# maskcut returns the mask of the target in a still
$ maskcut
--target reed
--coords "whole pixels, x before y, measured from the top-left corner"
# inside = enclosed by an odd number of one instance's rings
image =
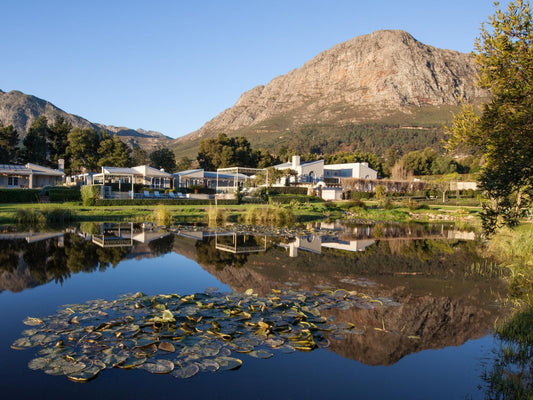
[[[278,204],[270,204],[265,207],[251,207],[242,217],[243,222],[247,224],[273,225],[286,226],[291,224],[296,220],[290,209],[283,207]]]
[[[226,214],[224,210],[219,208],[216,206],[210,205],[207,210],[208,220],[208,225],[211,226],[219,226],[223,224],[226,220]]]

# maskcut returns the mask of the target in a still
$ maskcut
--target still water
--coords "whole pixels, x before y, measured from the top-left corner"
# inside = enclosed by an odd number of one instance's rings
[[[475,233],[457,230],[450,226],[394,225],[348,226],[334,224],[311,227],[302,235],[271,236],[264,233],[235,234],[230,232],[215,232],[198,228],[167,232],[142,224],[87,224],[51,232],[7,232],[0,235],[0,392],[3,398],[158,398],[247,398],[314,399],[337,398],[374,399],[484,399],[482,374],[491,365],[494,342],[491,329],[500,312],[496,304],[506,290],[491,262],[480,257]],[[357,333],[328,338],[328,345],[311,351],[277,352],[269,359],[258,359],[245,354],[232,354],[244,362],[238,370],[211,372],[201,371],[189,379],[178,379],[169,374],[152,374],[143,369],[106,368],[94,379],[84,383],[71,382],[64,376],[52,376],[27,367],[39,349],[14,350],[10,347],[28,327],[22,323],[26,317],[43,317],[55,314],[60,306],[102,299],[112,301],[127,293],[142,292],[147,295],[246,292],[250,288],[259,298],[276,292],[315,293],[341,289],[364,298],[377,299],[363,307],[331,307],[322,311],[323,316],[336,323],[349,322]]]

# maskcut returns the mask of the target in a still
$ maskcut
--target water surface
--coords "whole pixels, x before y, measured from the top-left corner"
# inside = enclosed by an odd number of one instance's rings
[[[500,312],[495,304],[505,287],[489,261],[481,258],[477,250],[479,245],[473,232],[458,231],[449,226],[394,225],[346,226],[335,224],[309,227],[305,235],[290,237],[271,236],[257,233],[244,235],[188,229],[166,232],[137,224],[91,225],[44,233],[14,232],[3,234],[0,243],[0,306],[3,328],[0,334],[0,391],[9,398],[65,398],[124,397],[169,398],[192,396],[199,398],[271,398],[446,399],[483,398],[481,375],[491,360],[494,343],[491,329]],[[215,290],[222,292],[253,290],[260,295],[268,295],[272,290],[317,291],[340,288],[375,298],[392,299],[400,305],[325,310],[325,316],[354,324],[364,335],[350,335],[342,340],[332,339],[330,348],[274,356],[265,360],[239,355],[244,362],[240,370],[211,373],[204,372],[185,380],[166,375],[153,375],[143,370],[105,369],[96,379],[84,384],[30,370],[26,364],[35,356],[35,350],[15,351],[9,347],[27,327],[22,322],[26,316],[44,316],[54,314],[61,305],[81,303],[96,299],[114,300],[123,294],[141,291],[149,295],[172,293],[183,295]]]

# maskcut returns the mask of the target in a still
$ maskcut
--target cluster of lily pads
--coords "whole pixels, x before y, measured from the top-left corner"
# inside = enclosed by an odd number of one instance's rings
[[[148,296],[141,293],[123,296],[115,301],[95,300],[86,303],[63,306],[56,314],[43,318],[28,317],[22,322],[32,327],[22,332],[22,336],[11,345],[13,349],[26,349],[38,346],[42,347],[28,365],[32,370],[42,370],[49,375],[64,375],[74,381],[86,381],[95,377],[105,368],[142,368],[157,375],[169,373],[178,378],[189,378],[201,371],[211,372],[236,369],[242,365],[242,361],[236,354],[244,354],[257,358],[271,358],[275,352],[309,351],[330,346],[326,336],[340,340],[347,334],[363,334],[350,323],[334,321],[321,315],[321,310],[332,308],[371,307],[397,304],[391,300],[382,298],[377,299],[353,292],[328,290],[314,293],[301,291],[274,291],[269,296],[260,297],[249,290],[244,293],[200,293],[183,296],[175,294]]]

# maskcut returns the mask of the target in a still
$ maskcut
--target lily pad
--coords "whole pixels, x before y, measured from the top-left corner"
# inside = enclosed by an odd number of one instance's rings
[[[23,322],[25,325],[32,326],[37,326],[43,324],[43,321],[39,318],[31,317],[27,317],[27,318],[23,320]]]
[[[253,350],[255,351],[248,352],[247,355],[248,355],[255,358],[263,359],[267,359],[272,357],[273,355],[274,354],[266,350]]]
[[[219,366],[220,371],[221,370],[235,370],[241,367],[243,363],[242,360],[241,360],[237,358],[231,357],[222,356],[224,357],[219,357],[215,358],[215,360]]]
[[[199,368],[197,364],[190,364],[186,366],[174,369],[172,373],[173,377],[185,379],[193,377],[195,375],[199,372]]]
[[[152,363],[145,363],[143,367],[145,369],[149,372],[151,373],[158,374],[166,374],[172,372],[174,369],[174,364],[173,362],[169,360],[162,359]]]

